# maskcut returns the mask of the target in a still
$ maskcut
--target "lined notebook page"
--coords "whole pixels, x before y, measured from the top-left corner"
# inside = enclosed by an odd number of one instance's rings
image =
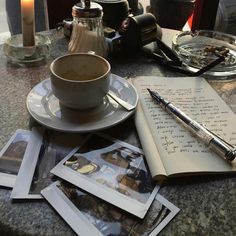
[[[180,173],[186,172],[231,171],[235,169],[236,165],[228,163],[210,150],[202,143],[200,142],[169,114],[164,110],[152,99],[146,88],[156,91],[162,96],[171,102],[196,121],[201,124],[205,124],[209,129],[213,131],[233,145],[236,145],[236,116],[215,91],[203,78],[183,77],[174,78],[166,77],[153,77],[145,76],[135,78],[132,81],[138,92],[142,109],[160,157],[167,174]],[[139,132],[139,136],[146,135]],[[140,121],[136,126],[142,125]]]

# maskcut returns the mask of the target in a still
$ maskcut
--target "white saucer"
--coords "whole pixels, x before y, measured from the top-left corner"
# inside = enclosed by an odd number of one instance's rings
[[[50,79],[46,79],[35,86],[28,95],[26,101],[27,108],[31,116],[38,122],[46,127],[60,131],[73,132],[89,132],[111,127],[127,119],[135,110],[128,111],[119,105],[109,97],[105,97],[103,102],[104,103],[95,108],[87,110],[74,110],[61,106],[57,98],[52,93]],[[126,80],[116,75],[111,74],[110,86],[110,90],[122,99],[136,106],[138,101],[138,96],[135,88]]]

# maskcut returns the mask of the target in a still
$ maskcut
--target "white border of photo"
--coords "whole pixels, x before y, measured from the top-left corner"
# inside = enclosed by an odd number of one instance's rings
[[[0,186],[3,186],[13,188],[14,185],[17,177],[17,175],[8,173],[0,172]],[[13,134],[9,140],[2,149],[0,153],[0,157],[1,159],[4,155],[4,154],[11,145],[13,141],[14,141],[18,134],[26,134],[30,136],[31,135],[31,131],[27,130],[17,129],[14,134]],[[26,151],[25,149],[25,151],[24,154]],[[22,158],[23,160],[23,155]],[[27,150],[27,147],[26,148]]]
[[[11,194],[10,198],[15,199],[44,199],[40,193],[41,190],[51,184],[55,180],[52,180],[52,175],[49,170],[56,165],[57,158],[60,158],[59,161],[63,158],[69,153],[76,147],[78,147],[80,142],[84,139],[84,135],[79,135],[67,133],[56,133],[50,130],[46,130],[42,127],[33,127],[31,137],[26,150],[13,190]],[[54,137],[66,141],[60,146],[53,147],[50,145],[57,145],[50,139]],[[51,137],[46,138],[48,133]],[[36,186],[37,189],[33,190]],[[44,140],[46,143],[45,145]]]
[[[42,136],[43,129],[33,128],[32,131],[31,137],[26,150],[25,153],[17,178],[11,194],[10,198],[15,199],[24,199],[22,198],[31,199],[42,199],[43,197],[39,194],[34,194],[36,195],[29,194],[29,190],[30,188],[37,163],[38,158],[42,143],[43,135]]]
[[[62,190],[58,186],[62,183],[59,181],[57,181],[52,184],[46,188],[41,191],[41,193],[44,197],[49,203],[78,235],[83,236],[91,235],[95,236],[99,236],[103,235],[93,224],[85,215],[87,213],[84,213],[74,205],[68,197],[64,194]],[[154,201],[158,201],[162,205],[170,211],[165,217],[164,219],[159,219],[161,220],[151,233],[150,232],[149,236],[155,236],[175,217],[180,210],[179,208],[174,205],[166,199],[159,194],[158,193],[155,197]],[[157,216],[159,213],[157,211]]]

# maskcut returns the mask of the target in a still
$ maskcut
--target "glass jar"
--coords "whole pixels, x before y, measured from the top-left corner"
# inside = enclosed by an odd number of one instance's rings
[[[88,1],[84,1],[86,2],[81,2],[73,6],[72,10],[73,22],[73,28],[72,33],[69,44],[68,50],[72,53],[79,53],[77,52],[83,53],[92,52],[103,57],[107,57],[107,46],[103,31],[102,18],[103,13],[101,5]]]

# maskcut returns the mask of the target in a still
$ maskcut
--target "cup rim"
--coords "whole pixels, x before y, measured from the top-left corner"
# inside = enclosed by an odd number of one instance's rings
[[[90,53],[74,53],[72,54],[67,54],[56,58],[51,62],[50,67],[50,72],[55,76],[60,79],[64,81],[68,81],[74,83],[87,83],[89,82],[98,80],[103,77],[109,75],[109,74],[111,70],[111,66],[109,62],[104,58],[98,55]],[[61,60],[63,58],[71,56],[77,56],[79,55],[83,55],[95,57],[102,59],[105,62],[108,67],[107,72],[98,77],[94,79],[86,80],[72,80],[66,79],[60,76],[54,72],[52,68],[56,61]]]

